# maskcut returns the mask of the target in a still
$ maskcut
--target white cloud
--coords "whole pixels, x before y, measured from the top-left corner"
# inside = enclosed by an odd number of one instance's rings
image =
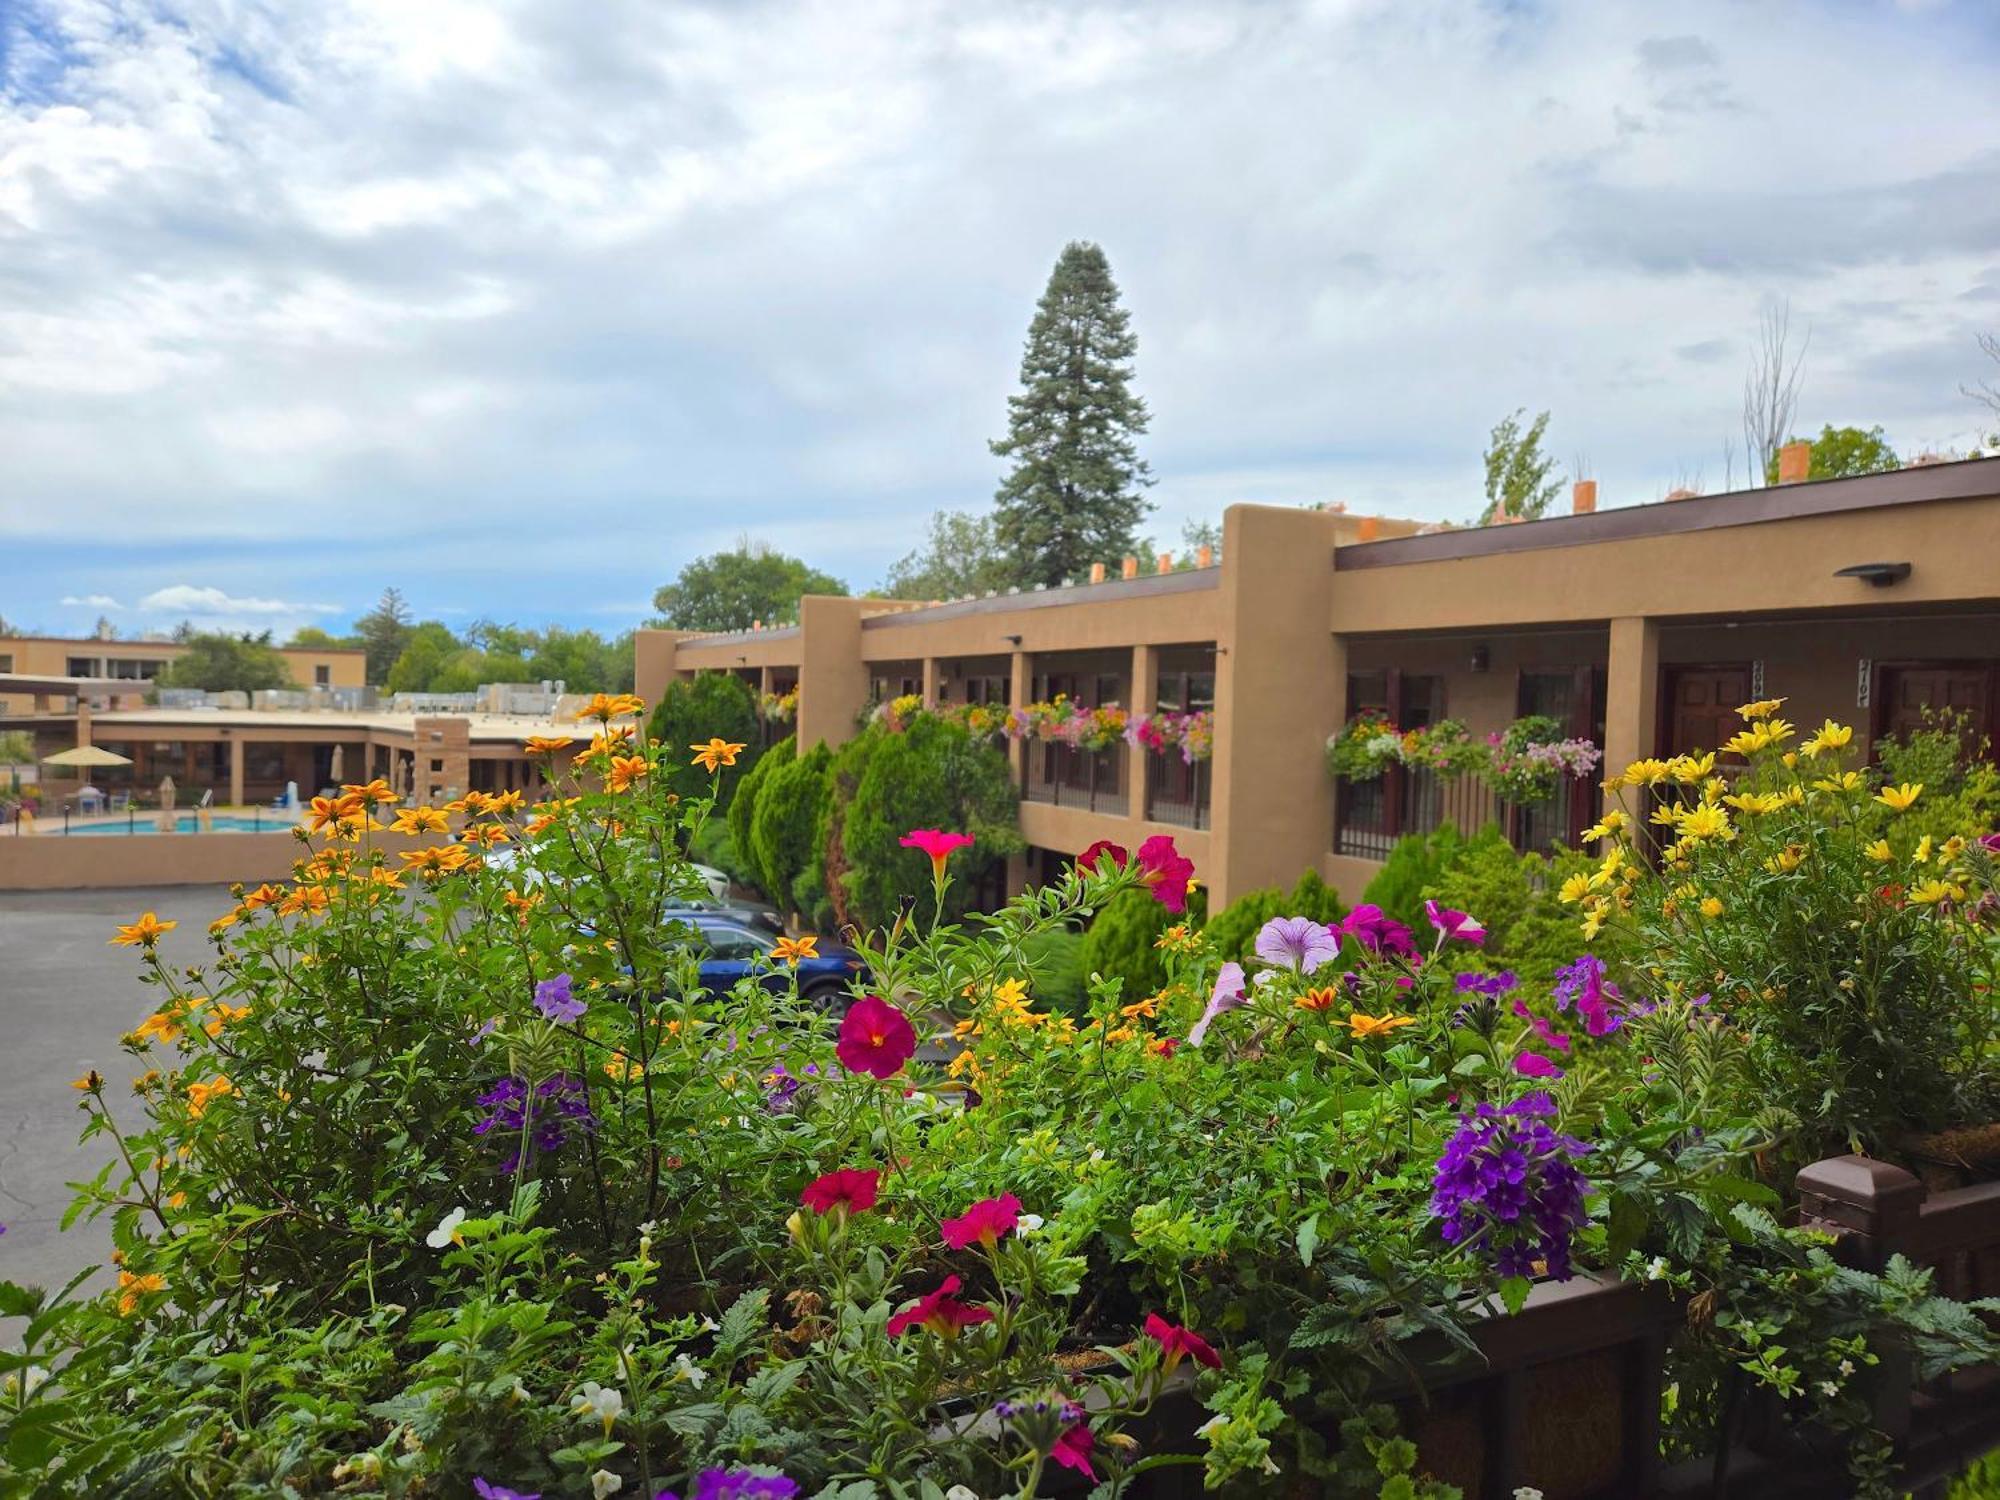
[[[908,545],[929,508],[982,504],[1032,302],[1065,239],[1104,242],[1135,319],[1162,538],[1233,499],[1330,499],[1428,518],[1473,513],[1486,430],[1513,406],[1551,407],[1558,455],[1588,450],[1607,501],[1649,498],[1696,465],[1718,486],[1759,299],[1784,294],[1814,330],[1800,423],[1881,422],[1901,447],[1947,443],[1976,424],[1956,387],[1982,373],[1972,334],[2000,320],[1979,289],[2000,284],[2000,107],[1994,42],[1962,6],[1919,15],[1834,3],[1776,9],[1687,0],[1671,14],[1571,0],[1502,8],[1445,0],[953,7],[926,0],[602,0],[583,27],[562,6],[352,0],[276,8],[212,0],[16,0],[0,23],[0,531],[27,542],[159,535],[219,550],[269,546],[291,593],[369,595],[392,561],[421,554],[440,605],[504,615],[526,569],[543,598],[641,598],[692,553],[749,528],[865,584]],[[304,620],[326,612],[199,562],[213,580],[208,618]]]
[[[174,614],[194,618],[254,616],[291,617],[339,613],[338,605],[303,603],[267,598],[232,596],[217,588],[179,584],[155,590],[138,601],[137,609],[151,614]]]
[[[125,607],[116,599],[105,594],[94,593],[81,596],[65,595],[59,601],[62,606],[117,610]]]

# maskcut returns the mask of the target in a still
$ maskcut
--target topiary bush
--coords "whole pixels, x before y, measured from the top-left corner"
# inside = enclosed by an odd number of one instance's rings
[[[1414,929],[1424,920],[1423,902],[1428,888],[1436,884],[1447,862],[1452,859],[1467,842],[1454,825],[1447,822],[1428,834],[1409,834],[1397,841],[1384,864],[1363,890],[1362,902],[1376,905],[1391,917]],[[1477,837],[1499,839],[1498,830],[1491,824]]]
[[[1596,868],[1596,860],[1574,851],[1563,851],[1551,859],[1533,853],[1519,854],[1493,829],[1456,848],[1421,895],[1444,906],[1478,914],[1489,934],[1483,947],[1450,949],[1456,967],[1512,971],[1530,983],[1546,984],[1584,949],[1573,911],[1561,903],[1558,892],[1569,875]],[[1597,947],[1607,955],[1617,939],[1601,937]],[[1422,903],[1418,902],[1418,930],[1423,931]]]
[[[1206,917],[1206,892],[1198,889],[1190,894],[1188,913],[1180,917],[1172,915],[1145,891],[1131,891],[1114,898],[1097,914],[1081,941],[1079,957],[1082,971],[1123,980],[1124,994],[1134,999],[1155,993],[1168,981],[1164,954],[1156,945],[1161,934],[1177,923],[1199,928]]]
[[[1329,924],[1339,921],[1344,912],[1336,894],[1315,871],[1306,871],[1290,893],[1274,887],[1252,891],[1230,903],[1207,922],[1204,932],[1214,952],[1224,960],[1244,961],[1252,955],[1255,936],[1265,923],[1277,917],[1301,916]]]
[[[751,858],[773,903],[795,911],[810,912],[824,884],[816,880],[801,891],[801,876],[819,867],[819,850],[814,841],[828,787],[832,753],[822,741],[803,756],[790,757],[770,771],[759,790],[749,835]]]
[[[691,679],[670,684],[649,719],[647,734],[665,746],[664,762],[669,788],[685,798],[705,794],[711,789],[707,773],[688,764],[688,747],[718,737],[745,746],[733,765],[723,768],[717,806],[724,807],[761,756],[756,692],[747,682],[730,673],[702,672]]]
[[[904,901],[926,895],[931,887],[931,863],[920,850],[899,848],[899,839],[912,829],[931,828],[971,834],[976,844],[952,858],[947,916],[963,915],[979,877],[992,865],[1024,847],[1017,825],[1017,798],[1006,753],[989,743],[974,739],[962,726],[924,715],[899,733],[877,726],[861,735],[878,739],[856,781],[842,821],[843,883],[851,918],[871,927],[888,924]]]
[[[788,736],[771,747],[741,781],[727,809],[726,823],[734,849],[751,877],[749,882],[764,892],[767,898],[781,907],[785,904],[785,892],[770,883],[755,849],[752,831],[755,812],[769,782],[778,770],[791,764],[795,757],[796,738]]]

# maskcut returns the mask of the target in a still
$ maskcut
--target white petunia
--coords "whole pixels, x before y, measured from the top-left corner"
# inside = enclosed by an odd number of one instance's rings
[[[1844,1359],[1839,1362],[1838,1372],[1842,1378],[1852,1377],[1856,1368],[1851,1360]]]
[[[608,1436],[615,1420],[622,1412],[624,1404],[622,1393],[614,1388],[606,1388],[593,1381],[586,1381],[572,1397],[572,1408],[577,1414],[601,1421]]]
[[[962,1484],[955,1484],[945,1492],[944,1500],[980,1500],[979,1496],[973,1491]]]
[[[460,1227],[467,1217],[466,1209],[459,1207],[450,1211],[426,1237],[426,1244],[433,1249],[441,1249],[455,1243],[462,1243]]]
[[[1513,1500],[1544,1500],[1543,1491],[1531,1486],[1520,1486],[1513,1491]]]
[[[604,1469],[600,1469],[591,1473],[590,1480],[594,1500],[602,1500],[622,1489],[624,1484],[623,1477]]]
[[[674,1362],[674,1371],[677,1378],[686,1380],[694,1389],[699,1390],[709,1378],[708,1373],[698,1365],[685,1353],[677,1353]]]
[[[1041,1215],[1029,1213],[1019,1215],[1016,1231],[1017,1235],[1024,1237],[1028,1236],[1040,1230],[1044,1226],[1045,1220]]]
[[[1646,1268],[1646,1276],[1648,1280],[1658,1281],[1666,1277],[1668,1270],[1668,1262],[1662,1257],[1655,1257],[1648,1264]]]

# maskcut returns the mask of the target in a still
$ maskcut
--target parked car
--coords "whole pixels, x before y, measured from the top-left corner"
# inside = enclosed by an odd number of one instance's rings
[[[693,929],[707,951],[699,970],[703,985],[711,991],[726,991],[769,955],[780,934],[756,923],[742,921],[721,913],[691,912],[676,917]],[[867,968],[858,954],[845,946],[822,938],[819,955],[797,963],[797,983],[801,994],[821,1007],[834,1008],[844,1003],[855,980],[867,982]],[[761,977],[767,988],[782,989],[789,983],[787,965],[766,968]]]
[[[754,908],[757,904],[729,900],[730,880],[726,873],[717,868],[693,862],[691,866],[708,890],[708,902],[703,902],[698,898],[692,898],[682,904],[690,910],[733,908]],[[489,868],[503,871],[512,867],[519,859],[520,851],[517,847],[502,846],[491,850],[483,857]]]
[[[744,898],[724,898],[720,899],[696,898],[681,898],[668,901],[664,914],[669,919],[699,914],[714,915],[734,922],[766,929],[776,936],[785,932],[784,918],[774,906]]]

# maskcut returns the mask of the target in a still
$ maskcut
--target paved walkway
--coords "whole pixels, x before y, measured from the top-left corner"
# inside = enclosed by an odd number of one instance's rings
[[[232,905],[223,887],[177,887],[156,889],[0,894],[0,1139],[0,1220],[8,1229],[0,1241],[0,1279],[57,1288],[83,1266],[104,1264],[109,1250],[109,1222],[80,1222],[66,1234],[57,1228],[73,1196],[66,1184],[93,1176],[114,1149],[104,1137],[78,1144],[83,1118],[69,1081],[95,1066],[110,1081],[105,1096],[128,1125],[139,1119],[127,1082],[138,1071],[118,1041],[152,1010],[153,989],[140,985],[136,950],[107,945],[115,927],[149,909],[182,925],[161,941],[161,953],[174,964],[202,963],[213,951],[206,943],[206,926]]]

